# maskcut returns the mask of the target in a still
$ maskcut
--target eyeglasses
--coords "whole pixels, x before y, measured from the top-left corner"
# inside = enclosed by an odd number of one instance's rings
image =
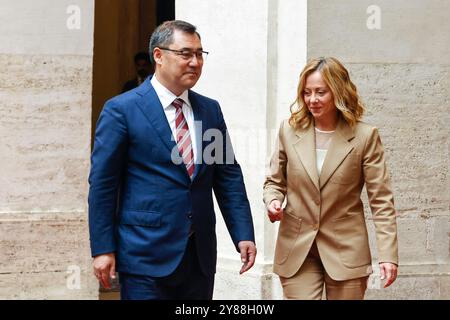
[[[168,48],[162,47],[158,47],[159,49],[173,52],[180,57],[185,60],[190,60],[195,56],[198,60],[202,60],[206,59],[206,58],[209,53],[209,52],[201,50],[194,51],[186,49],[182,50],[176,50]]]

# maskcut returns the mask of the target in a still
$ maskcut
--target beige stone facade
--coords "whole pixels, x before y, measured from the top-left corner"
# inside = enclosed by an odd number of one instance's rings
[[[244,174],[255,223],[258,251],[257,263],[250,273],[239,276],[240,262],[222,221],[218,217],[219,260],[214,299],[282,299],[278,278],[270,272],[277,227],[266,220],[262,201],[262,183],[276,128],[280,120],[288,116],[289,104],[293,101],[299,72],[308,58],[329,55],[339,58],[348,68],[367,106],[366,121],[378,126],[386,151],[398,213],[400,268],[398,281],[390,289],[381,289],[374,273],[366,299],[450,299],[450,175],[449,171],[450,75],[450,45],[448,39],[450,2],[443,0],[382,0],[308,1],[286,0],[181,0],[176,2],[176,16],[196,24],[202,36],[204,48],[211,52],[196,91],[218,99],[221,103]],[[119,10],[111,11],[112,21],[94,11],[115,1],[111,0],[39,0],[0,0],[0,168],[0,299],[98,299],[98,285],[92,275],[87,226],[87,198],[91,129],[104,99],[113,94],[129,69],[118,68],[102,83],[108,65],[95,62],[101,54],[112,54],[111,63],[120,64],[122,56],[130,57],[130,52],[115,51],[130,30],[113,29],[123,36],[94,35],[94,24],[103,21],[95,30],[111,30],[105,23],[125,21]],[[126,22],[139,8],[137,1],[131,0]],[[377,263],[372,229],[370,234],[375,268]],[[367,223],[371,230],[370,213],[367,209]],[[82,19],[77,27],[77,7]],[[380,21],[374,21],[378,9]],[[96,51],[95,46],[109,49]]]
[[[93,5],[91,1],[77,1],[82,15],[80,29],[71,29],[67,27],[69,1],[40,1],[1,1],[0,15],[0,63],[2,71],[0,75],[0,177],[0,299],[68,299],[95,298],[99,295],[97,286],[91,277],[86,212],[87,180],[89,164],[91,119],[93,18]]]

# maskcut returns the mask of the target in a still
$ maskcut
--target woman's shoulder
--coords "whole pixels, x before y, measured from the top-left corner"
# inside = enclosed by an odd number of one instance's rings
[[[354,129],[354,131],[356,135],[370,135],[378,131],[378,128],[375,126],[371,124],[367,123],[363,121],[359,121],[355,124]]]
[[[291,124],[290,119],[288,118],[282,120],[279,126],[279,131],[284,134],[290,135],[292,134],[293,136],[296,132],[300,132],[304,129],[297,128]]]
[[[290,130],[288,129],[293,129],[290,124],[289,122],[289,118],[286,118],[282,120],[280,124],[280,129],[286,130],[286,129]]]
[[[361,142],[365,145],[367,145],[370,141],[374,142],[377,141],[381,141],[381,136],[379,132],[379,129],[374,125],[359,121],[355,126],[354,130],[354,134],[357,140],[363,141]]]
[[[280,122],[278,127],[277,130],[278,139],[283,140],[288,140],[288,141],[294,138],[296,134],[296,129],[290,124],[289,119],[284,119]]]

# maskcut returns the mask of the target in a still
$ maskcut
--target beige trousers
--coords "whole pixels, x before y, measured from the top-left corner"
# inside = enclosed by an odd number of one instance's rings
[[[318,252],[316,243],[314,242],[312,247],[302,266],[296,274],[289,278],[280,277],[281,282],[285,299],[308,300],[320,300],[324,298],[328,300],[363,300],[367,286],[368,276],[342,281],[333,280],[325,271]]]

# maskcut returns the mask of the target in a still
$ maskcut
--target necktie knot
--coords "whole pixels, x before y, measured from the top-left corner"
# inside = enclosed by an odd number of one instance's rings
[[[182,108],[184,101],[180,98],[176,98],[178,99],[175,99],[172,103],[173,106],[177,109],[178,109]]]

